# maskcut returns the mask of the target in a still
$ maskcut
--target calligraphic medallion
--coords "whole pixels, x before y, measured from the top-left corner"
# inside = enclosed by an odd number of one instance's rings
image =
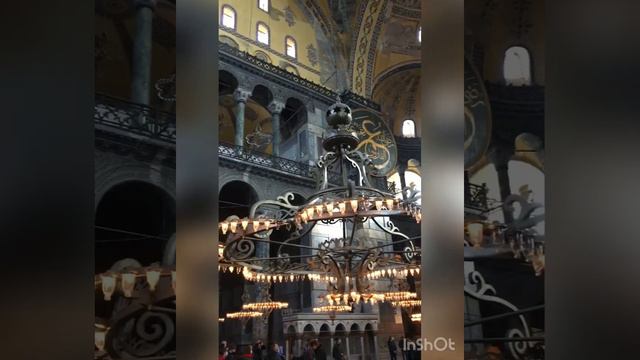
[[[464,120],[465,124],[464,137],[464,159],[465,169],[468,169],[478,162],[486,152],[491,138],[491,114],[488,96],[481,77],[471,62],[465,56],[464,73]]]
[[[356,149],[366,154],[372,161],[378,175],[382,176],[387,175],[395,168],[397,160],[397,146],[392,132],[379,114],[373,111],[366,109],[357,109],[352,111],[352,122],[350,126],[351,131],[355,132],[360,142]]]

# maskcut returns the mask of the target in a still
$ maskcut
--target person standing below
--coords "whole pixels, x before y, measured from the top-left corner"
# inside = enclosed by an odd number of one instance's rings
[[[264,360],[263,353],[263,348],[264,346],[261,340],[258,340],[255,344],[253,348],[253,358],[259,360]]]
[[[341,345],[341,339],[336,339],[336,340],[332,350],[332,356],[334,360],[345,360],[345,358]]]
[[[314,356],[313,354],[313,350],[311,347],[310,342],[309,342],[305,344],[305,347],[303,357],[304,360],[313,360]]]
[[[398,345],[399,345],[403,360],[408,360],[407,351],[407,341],[406,337],[402,336],[399,341]]]
[[[390,356],[390,360],[397,360],[397,344],[395,343],[395,339],[392,335],[388,340],[388,347]]]
[[[317,339],[313,339],[310,344],[312,349],[313,349],[313,359],[316,360],[327,360],[327,355],[319,341]]]
[[[267,356],[267,360],[284,360],[284,357],[280,355],[279,350],[279,346],[275,343],[271,343],[268,350]]]

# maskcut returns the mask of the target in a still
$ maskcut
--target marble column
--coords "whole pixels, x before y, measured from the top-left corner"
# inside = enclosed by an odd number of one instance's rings
[[[242,147],[244,143],[245,112],[245,108],[247,100],[251,95],[251,91],[239,88],[234,91],[234,99],[236,104],[235,111],[235,128],[234,145]]]
[[[283,102],[273,100],[268,106],[268,110],[270,111],[272,118],[272,154],[275,156],[279,156],[280,152],[281,137],[280,136],[280,119],[281,113],[285,106]]]
[[[351,359],[350,349],[349,338],[350,334],[346,332],[345,341],[346,355],[349,360]]]
[[[324,349],[327,351],[329,359],[334,359],[333,356],[334,339],[334,335],[335,334],[331,333],[330,338],[330,348],[328,349]]]
[[[374,352],[372,355],[374,356],[371,358],[377,359],[377,354],[379,349],[378,348],[378,341],[377,332],[374,332],[373,334],[374,348]]]
[[[152,29],[154,12],[157,0],[134,0],[135,12],[135,33],[133,41],[132,58],[132,69],[131,98],[132,102],[146,105],[150,105],[150,85],[152,53]]]
[[[361,332],[360,335],[361,354],[360,358],[364,360],[365,358],[365,349],[364,340],[365,332]]]
[[[501,201],[504,201],[508,196],[512,194],[508,171],[508,163],[513,155],[513,150],[505,147],[494,147],[489,154],[489,158],[494,165],[497,172],[500,191]],[[513,222],[513,213],[506,210],[503,206],[503,214],[505,222],[508,224]]]

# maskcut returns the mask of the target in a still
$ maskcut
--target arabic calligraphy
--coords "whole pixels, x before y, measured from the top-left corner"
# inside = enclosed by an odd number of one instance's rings
[[[357,150],[366,154],[372,161],[374,167],[382,174],[386,174],[395,167],[397,153],[395,139],[382,119],[374,113],[366,110],[358,109],[353,112],[353,121],[349,129],[354,132],[360,140]]]

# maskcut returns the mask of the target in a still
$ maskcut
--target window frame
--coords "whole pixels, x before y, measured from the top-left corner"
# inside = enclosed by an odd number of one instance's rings
[[[224,4],[221,8],[220,17],[220,24],[223,28],[237,30],[238,19],[237,12],[232,6],[228,4]],[[233,27],[230,27],[224,24],[224,12],[226,8],[230,9],[233,13]]]
[[[297,51],[298,47],[297,46],[297,42],[293,36],[287,35],[286,34],[284,43],[285,47],[285,52],[284,52],[286,56],[293,59],[297,59]],[[288,45],[287,41],[290,39],[292,42],[293,40],[294,50],[294,56],[289,55],[288,50]]]
[[[266,0],[267,2],[267,8],[266,10],[261,7],[260,4],[261,0],[257,0],[257,5],[258,9],[259,9],[266,12],[267,13],[269,13],[271,8],[271,2],[270,0]]]
[[[261,21],[256,22],[255,35],[255,40],[260,44],[270,47],[271,39],[271,34],[269,26],[265,23]],[[267,32],[267,43],[261,42],[259,39],[259,33],[260,25],[262,25],[266,28]]]

